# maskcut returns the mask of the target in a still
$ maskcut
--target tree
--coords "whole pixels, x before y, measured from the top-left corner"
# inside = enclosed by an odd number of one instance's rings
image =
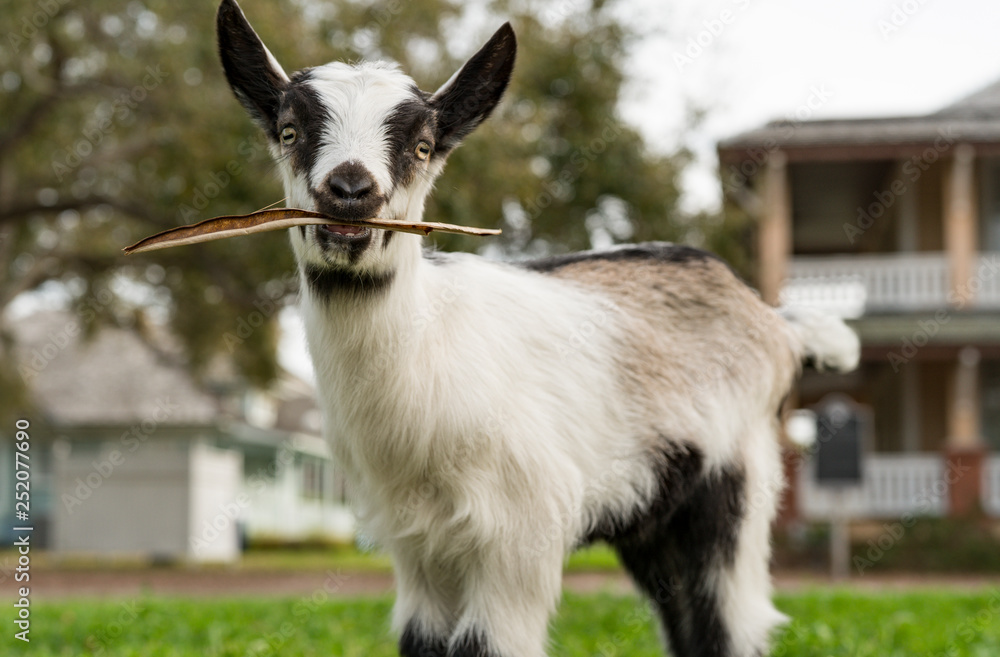
[[[85,330],[94,331],[104,322],[145,326],[151,319],[166,322],[183,343],[191,369],[203,374],[218,355],[231,358],[248,381],[263,385],[275,375],[276,310],[295,296],[291,257],[284,239],[276,235],[245,238],[124,258],[119,248],[151,232],[214,215],[251,211],[275,202],[282,196],[264,140],[230,95],[215,54],[214,6],[188,0],[96,0],[83,4],[46,0],[30,4],[0,0],[7,35],[0,48],[0,115],[6,117],[0,137],[0,314],[18,294],[48,286],[62,291],[77,308]],[[488,6],[489,20],[474,20],[465,4],[443,0],[319,3],[308,0],[244,1],[244,10],[287,71],[332,60],[388,57],[399,61],[424,89],[434,90],[503,20],[510,19],[519,35],[519,62],[508,95],[495,116],[454,153],[426,214],[432,220],[504,228],[505,237],[486,246],[507,255],[561,251],[632,239],[676,239],[684,234],[676,211],[678,174],[687,162],[684,152],[667,158],[647,151],[637,131],[618,120],[617,106],[624,77],[623,61],[630,34],[602,1],[565,15],[553,15],[551,7],[496,0]],[[18,372],[6,314],[0,316],[0,358],[5,372]],[[483,249],[484,242],[448,236],[438,243],[446,249]],[[1,380],[3,398],[12,399],[29,376]],[[259,315],[267,321],[237,333],[240,320]]]

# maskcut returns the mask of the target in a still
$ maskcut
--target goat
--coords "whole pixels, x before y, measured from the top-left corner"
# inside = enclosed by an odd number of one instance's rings
[[[804,360],[826,369],[847,371],[858,363],[858,339],[839,319],[781,313],[768,306],[717,257],[693,248],[653,242],[507,265],[470,254],[423,253],[421,237],[369,228],[327,225],[291,228],[290,238],[301,279],[301,306],[327,437],[351,484],[363,529],[392,555],[398,588],[392,621],[403,657],[542,657],[546,652],[547,623],[560,598],[562,561],[575,548],[599,539],[609,542],[658,613],[675,656],[750,657],[766,653],[769,631],[784,618],[770,603],[769,530],[783,482],[777,438],[780,408]],[[449,154],[498,104],[512,74],[516,50],[515,33],[507,23],[438,90],[427,94],[392,63],[331,63],[286,75],[233,0],[222,0],[216,21],[223,68],[236,97],[267,135],[290,205],[347,220],[379,217],[420,221],[426,199]]]

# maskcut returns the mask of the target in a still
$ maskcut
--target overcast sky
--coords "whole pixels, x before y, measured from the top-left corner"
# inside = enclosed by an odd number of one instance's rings
[[[684,179],[685,209],[717,208],[721,200],[714,151],[716,141],[773,119],[799,115],[805,118],[858,117],[919,114],[934,111],[1000,78],[1000,2],[993,0],[842,0],[833,3],[807,0],[626,0],[620,4],[622,13],[642,29],[645,36],[634,50],[630,66],[633,79],[622,109],[625,119],[639,128],[656,149],[669,152],[682,143],[694,148],[700,159]],[[294,312],[283,315],[282,362],[294,372],[309,377],[308,358],[299,347],[305,340]],[[697,131],[685,130],[687,112],[694,107],[707,112]]]
[[[987,0],[843,0],[834,3],[809,0],[631,0],[649,34],[635,50],[632,64],[635,80],[622,112],[660,149],[670,150],[683,139],[703,156],[700,165],[685,181],[687,208],[717,207],[720,197],[715,173],[714,144],[719,139],[803,109],[810,98],[825,98],[811,114],[813,118],[877,116],[924,113],[935,110],[1000,78],[1000,2]],[[683,133],[685,108],[694,105],[707,111],[707,118],[698,131]]]

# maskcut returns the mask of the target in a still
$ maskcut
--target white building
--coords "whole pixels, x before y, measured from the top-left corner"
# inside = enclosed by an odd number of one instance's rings
[[[344,505],[346,494],[333,466],[329,449],[318,433],[319,420],[310,386],[286,374],[267,392],[248,391],[230,376],[213,377],[212,386],[196,383],[166,339],[155,340],[131,330],[109,327],[86,339],[67,329],[78,318],[67,312],[45,312],[30,316],[17,324],[20,363],[28,365],[33,406],[23,413],[32,423],[32,522],[37,542],[61,555],[124,556],[171,560],[224,561],[236,559],[245,542],[351,541],[354,521]],[[3,514],[12,514],[13,435],[0,435],[0,501]],[[4,527],[11,527],[13,518],[1,518]]]

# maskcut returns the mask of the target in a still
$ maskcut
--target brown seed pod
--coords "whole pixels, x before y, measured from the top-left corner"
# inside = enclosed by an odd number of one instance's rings
[[[123,249],[126,254],[131,254],[178,246],[222,239],[237,236],[283,229],[288,227],[325,224],[369,227],[425,235],[434,231],[457,234],[479,236],[499,235],[501,231],[497,229],[488,229],[433,222],[406,222],[377,218],[355,221],[336,219],[317,212],[291,208],[279,208],[259,211],[245,215],[233,215],[216,217],[193,224],[170,229],[151,236]]]

